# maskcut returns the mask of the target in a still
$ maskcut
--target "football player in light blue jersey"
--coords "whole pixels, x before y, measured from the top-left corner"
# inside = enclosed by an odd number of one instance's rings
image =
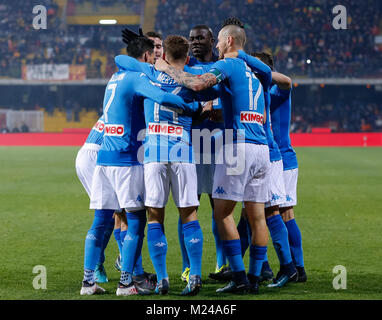
[[[164,90],[176,93],[190,103],[190,112],[176,113],[161,105],[147,99],[145,101],[146,136],[144,146],[144,171],[146,190],[145,204],[148,209],[149,216],[148,233],[148,240],[149,252],[158,277],[157,293],[166,294],[169,289],[169,280],[166,265],[167,242],[163,228],[165,206],[171,189],[174,201],[179,211],[185,245],[190,263],[190,272],[188,284],[181,295],[196,295],[201,287],[201,268],[203,241],[203,235],[197,217],[196,208],[199,204],[197,193],[197,182],[193,151],[190,137],[191,133],[192,116],[199,108],[193,101],[217,98],[217,91],[212,89],[199,94],[181,86],[166,74],[155,70],[151,66],[143,65],[139,66],[127,57],[116,57],[116,64],[138,68],[132,70],[143,70],[148,67],[147,73],[151,79],[157,83]],[[165,55],[167,60],[176,68],[183,70],[188,59],[189,44],[186,38],[178,36],[170,36],[165,39]]]
[[[152,99],[158,103],[169,107],[185,109],[189,106],[178,96],[165,92],[150,82],[145,74],[120,70],[112,76],[108,83],[105,92],[103,112],[105,125],[104,130],[104,138],[98,156],[92,182],[90,208],[95,210],[95,220],[85,239],[84,277],[80,294],[87,295],[105,292],[103,288],[99,287],[94,280],[94,270],[99,258],[104,236],[105,229],[112,219],[114,211],[123,209],[127,211],[128,230],[122,247],[122,265],[121,276],[116,295],[149,294],[155,288],[155,284],[145,282],[141,283],[134,283],[132,277],[133,269],[141,252],[146,221],[144,202],[144,186],[143,167],[138,160],[137,152],[142,143],[138,139],[138,135],[145,127],[143,111],[143,99],[147,97]],[[154,46],[152,40],[142,36],[133,39],[128,43],[127,50],[128,54],[138,59],[152,63],[154,58],[153,50]]]
[[[196,168],[198,180],[198,198],[200,199],[202,193],[206,193],[209,198],[212,211],[212,231],[215,239],[216,257],[216,263],[215,272],[209,274],[209,278],[220,281],[225,281],[230,280],[231,272],[222,248],[222,242],[219,236],[213,212],[213,201],[212,196],[213,178],[215,166],[214,161],[215,156],[213,148],[211,151],[211,161],[205,160],[204,157],[207,152],[203,150],[204,139],[211,137],[207,136],[201,139],[197,144],[200,145],[198,157],[201,163],[196,163]],[[205,25],[197,25],[190,30],[189,37],[190,48],[192,55],[187,66],[188,72],[200,75],[209,71],[210,67],[217,61],[218,57],[213,54],[214,37],[211,29]],[[192,128],[201,130],[206,129],[212,132],[217,129],[222,131],[225,127],[221,118],[214,122],[208,118],[203,121],[194,122]],[[189,271],[189,264],[187,252],[182,241],[182,228],[178,228],[178,232],[181,246],[183,265],[182,281],[186,281]],[[212,101],[213,114],[218,110],[221,112],[221,103],[219,98]],[[213,142],[210,147],[214,147]],[[194,146],[197,142],[193,141]]]
[[[280,262],[280,270],[270,287],[281,287],[290,281],[295,281],[297,277],[297,271],[293,263],[288,238],[288,231],[279,212],[279,205],[285,203],[285,188],[283,176],[283,168],[282,157],[278,145],[274,139],[271,127],[270,106],[272,103],[272,97],[266,107],[266,122],[264,126],[267,138],[269,148],[271,167],[270,190],[270,199],[265,205],[265,210],[266,222],[271,235],[272,241]],[[263,262],[262,280],[266,280],[272,273],[267,260]],[[245,240],[246,236],[245,220],[242,216],[239,226],[245,226],[238,230],[243,231],[240,238]],[[278,74],[272,72],[272,79],[276,82]],[[258,53],[254,55],[258,58]],[[251,67],[250,61],[249,66]]]
[[[90,198],[92,179],[97,160],[98,152],[102,143],[104,132],[103,133],[104,125],[104,120],[102,115],[91,130],[84,144],[78,152],[75,163],[76,172],[78,177]],[[114,225],[114,221],[110,221],[105,230],[104,240],[99,260],[96,266],[95,273],[95,281],[99,283],[108,282],[106,271],[103,265],[105,258],[104,252],[109,241]]]
[[[307,278],[304,266],[301,232],[294,218],[294,213],[293,208],[297,203],[297,193],[298,163],[296,153],[292,146],[290,136],[291,106],[291,102],[292,80],[288,77],[279,73],[274,73],[276,76],[270,89],[271,101],[270,109],[273,135],[279,147],[282,156],[283,166],[283,172],[286,194],[286,198],[284,203],[279,205],[281,214],[288,231],[289,241],[292,257],[298,273],[297,282],[306,282]],[[264,63],[268,64],[273,69],[274,63],[272,55],[265,53],[261,53],[260,57]]]
[[[218,293],[258,292],[261,267],[266,254],[268,238],[264,212],[264,203],[268,201],[268,189],[270,165],[269,160],[269,150],[263,125],[265,100],[264,91],[268,91],[271,80],[271,69],[256,58],[247,55],[246,59],[258,60],[251,63],[256,65],[256,72],[263,77],[263,86],[243,60],[235,58],[220,60],[213,65],[208,73],[198,76],[173,68],[162,59],[158,59],[155,65],[157,69],[166,72],[179,83],[195,91],[203,90],[220,83],[220,97],[222,105],[225,128],[225,139],[231,132],[232,142],[225,145],[225,158],[223,163],[216,165],[213,190],[214,205],[215,209],[214,214],[225,253],[232,271],[232,281],[225,287],[217,290]],[[241,252],[240,238],[233,217],[233,212],[237,201],[244,201],[253,233],[248,276],[246,274]],[[223,58],[226,53],[239,51],[241,56],[246,56],[242,49],[246,40],[244,28],[237,25],[224,25],[219,33],[218,40],[219,58]],[[235,147],[237,157],[232,153],[226,151]],[[240,166],[233,167],[234,162]]]

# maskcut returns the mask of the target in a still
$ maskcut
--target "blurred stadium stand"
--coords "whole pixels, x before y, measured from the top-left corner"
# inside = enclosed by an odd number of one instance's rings
[[[0,4],[0,107],[9,110],[42,111],[44,119],[43,130],[50,132],[91,127],[101,111],[104,89],[107,80],[115,70],[114,56],[125,51],[120,36],[121,29],[128,26],[136,30],[142,24],[144,31],[157,30],[165,36],[176,33],[187,37],[191,27],[198,24],[208,24],[213,30],[216,37],[223,20],[230,16],[236,16],[244,22],[248,38],[247,51],[269,50],[274,53],[277,70],[290,76],[294,79],[292,132],[315,132],[328,129],[332,132],[357,132],[382,131],[382,1],[374,0],[353,1],[349,0],[340,1],[348,10],[348,30],[335,30],[331,24],[333,18],[332,9],[339,1],[329,0],[250,0],[238,2],[233,0],[202,0],[198,1],[180,0],[38,0],[25,1],[3,0]],[[39,4],[47,7],[48,25],[47,30],[34,30],[31,22],[33,18],[32,8]],[[117,25],[99,25],[100,19],[116,19]]]

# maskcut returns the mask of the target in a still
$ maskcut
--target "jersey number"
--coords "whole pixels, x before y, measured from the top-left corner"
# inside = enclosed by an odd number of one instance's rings
[[[114,84],[110,84],[107,86],[107,90],[112,90],[112,92],[106,105],[104,109],[105,122],[108,122],[108,117],[107,113],[110,107],[115,96],[115,93],[117,85],[116,83]]]
[[[160,110],[169,112],[173,114],[173,122],[174,124],[178,124],[178,113],[164,106],[160,105],[157,103],[155,103],[154,106],[154,120],[155,122],[159,122],[159,112]],[[182,87],[176,87],[171,93],[176,95],[181,91]]]
[[[169,112],[173,114],[173,122],[174,124],[178,124],[178,113],[166,107],[167,106],[159,105],[159,104],[155,102],[154,105],[154,120],[155,122],[159,122],[159,112],[160,110]]]
[[[249,110],[257,110],[257,103],[259,98],[261,94],[262,86],[260,82],[259,83],[257,91],[254,97],[253,96],[253,90],[252,83],[252,79],[257,77],[251,72],[248,72],[247,70],[246,75],[249,80],[248,79],[249,87]]]

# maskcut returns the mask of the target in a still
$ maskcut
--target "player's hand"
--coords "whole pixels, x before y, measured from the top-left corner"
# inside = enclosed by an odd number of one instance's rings
[[[159,71],[164,72],[166,71],[169,65],[164,59],[160,58],[158,58],[155,63],[155,69]]]
[[[234,51],[236,52],[231,52],[224,54],[224,58],[237,58],[238,56],[238,51]]]
[[[209,112],[211,112],[213,109],[213,101],[209,101],[207,102],[203,105],[203,109],[202,113]]]

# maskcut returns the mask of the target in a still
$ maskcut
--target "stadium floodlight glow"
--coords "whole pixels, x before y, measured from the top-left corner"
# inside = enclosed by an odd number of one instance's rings
[[[309,59],[307,59],[306,62],[307,64],[311,64],[312,61]]]
[[[108,25],[117,24],[117,20],[113,19],[101,19],[100,21],[99,19],[99,24]]]

